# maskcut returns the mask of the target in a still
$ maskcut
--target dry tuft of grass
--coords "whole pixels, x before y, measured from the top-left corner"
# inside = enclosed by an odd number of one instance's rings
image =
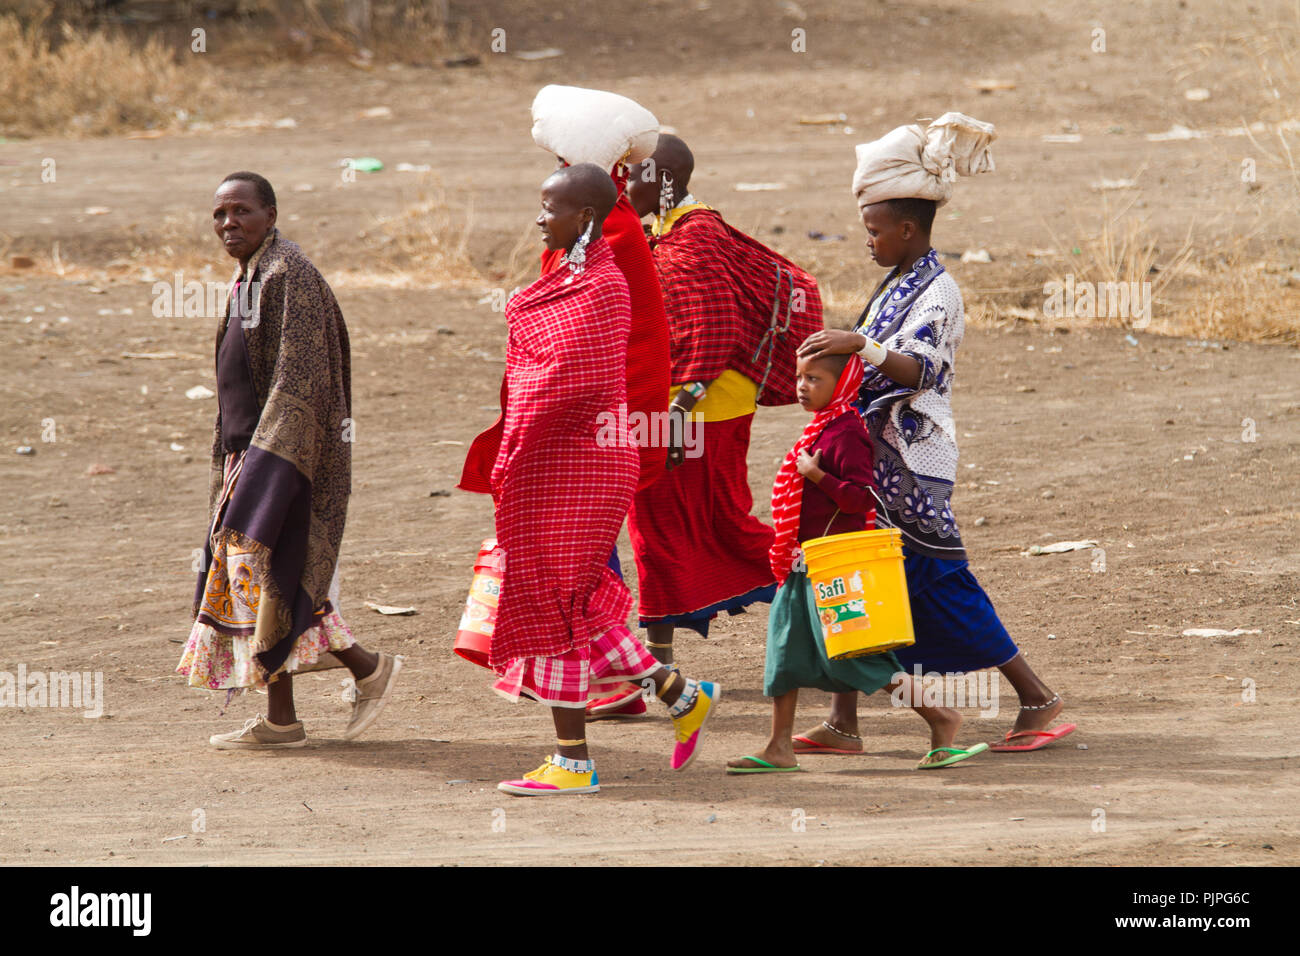
[[[522,229],[508,255],[505,270],[505,285],[507,289],[526,286],[537,277],[539,252],[541,245],[537,227],[534,222],[528,222]]]
[[[377,218],[375,227],[361,232],[359,238],[366,244],[368,260],[391,273],[404,273],[438,286],[451,286],[482,282],[482,277],[471,263],[468,253],[468,242],[473,226],[473,206],[454,210],[447,202],[445,189],[436,174],[424,173],[420,179],[414,201],[396,215]]]
[[[1248,255],[1242,243],[1226,252],[1202,258],[1187,271],[1190,277],[1178,313],[1178,331],[1198,337],[1267,342],[1300,346],[1300,263],[1262,259]]]
[[[1157,316],[1166,322],[1173,318],[1171,304],[1167,295],[1185,273],[1193,257],[1193,230],[1191,226],[1175,251],[1167,253],[1145,219],[1132,214],[1134,200],[1112,216],[1107,200],[1103,199],[1100,226],[1095,233],[1068,245],[1053,237],[1059,249],[1068,250],[1067,265],[1054,270],[1053,280],[1064,286],[1114,289],[1143,290],[1143,300],[1150,303],[1150,313],[1141,313],[1136,303],[1130,303],[1124,314],[1117,315],[1107,302],[1104,315],[1068,314],[1063,317],[1098,325],[1152,327]]]
[[[169,49],[156,37],[138,45],[113,32],[83,30],[64,22],[52,43],[42,15],[24,22],[14,15],[0,16],[0,59],[6,66],[0,73],[0,136],[30,136],[46,133],[65,135],[106,135],[129,129],[172,127],[219,110],[224,98],[205,64],[180,66]]]
[[[1213,249],[1196,245],[1192,226],[1178,243],[1162,243],[1145,220],[1131,214],[1131,204],[1114,215],[1105,210],[1099,228],[1073,243],[1056,242],[1063,255],[1050,265],[1029,269],[1024,289],[985,290],[968,305],[968,323],[1002,324],[1008,321],[1048,322],[1063,327],[1124,327],[1162,334],[1300,345],[1300,259],[1258,254],[1258,228],[1216,241]],[[1149,283],[1151,310],[1145,315],[1130,295],[1128,309],[1118,316],[1105,309],[1081,312],[1079,291],[1085,284],[1091,289],[1141,288]],[[1061,313],[1046,307],[1048,282],[1074,290],[1074,306]],[[1201,233],[1222,236],[1222,230],[1206,228]]]
[[[1244,33],[1234,38],[1234,43],[1246,52],[1255,65],[1261,88],[1262,104],[1259,109],[1259,120],[1265,125],[1263,134],[1247,126],[1247,136],[1268,165],[1288,171],[1296,195],[1300,197],[1300,172],[1297,168],[1297,155],[1300,151],[1300,132],[1293,115],[1297,97],[1300,93],[1300,2],[1293,9],[1291,19],[1272,25],[1269,29]]]

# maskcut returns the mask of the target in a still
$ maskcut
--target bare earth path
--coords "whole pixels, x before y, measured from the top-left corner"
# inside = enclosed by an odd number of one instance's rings
[[[681,659],[727,688],[705,755],[683,775],[666,769],[670,729],[663,717],[592,728],[606,790],[557,808],[496,794],[495,781],[532,766],[550,744],[544,714],[498,700],[477,670],[448,653],[477,541],[489,530],[489,504],[475,496],[428,497],[455,484],[462,445],[490,415],[499,367],[503,330],[466,296],[395,292],[343,295],[353,331],[358,430],[355,489],[343,561],[344,613],[365,643],[409,655],[409,668],[390,711],[365,740],[343,744],[337,671],[298,679],[299,697],[313,743],[301,752],[265,755],[209,752],[204,739],[256,712],[256,699],[237,699],[221,719],[218,696],[185,689],[170,673],[187,627],[191,548],[202,534],[205,465],[200,460],[213,404],[185,400],[183,389],[211,378],[206,361],[121,359],[115,318],[92,315],[127,299],[59,285],[41,291],[79,319],[52,337],[25,325],[7,339],[6,427],[18,389],[62,430],[32,458],[1,458],[5,633],[0,669],[104,670],[106,713],[93,721],[70,711],[0,708],[0,860],[7,862],[543,862],[562,839],[577,838],[580,860],[628,862],[672,846],[700,862],[1296,862],[1296,605],[1300,365],[1293,350],[1255,345],[1220,349],[1150,336],[1129,347],[1120,333],[971,331],[961,357],[957,410],[963,441],[963,485],[956,500],[976,569],[1025,652],[1064,696],[1080,731],[1054,749],[1029,755],[987,755],[942,774],[912,773],[924,741],[917,719],[876,699],[864,705],[868,757],[807,759],[811,773],[796,778],[725,778],[722,761],[761,742],[768,712],[760,690],[765,610],[720,623],[709,642],[684,638]],[[749,463],[760,502],[801,415],[786,409],[760,414]],[[1027,545],[1089,537],[1106,552],[1104,573],[1089,552],[1024,558]],[[1011,723],[1011,699],[994,720],[969,709],[961,740],[993,739]],[[191,326],[167,338],[175,351],[203,353],[208,332]],[[360,606],[362,598],[419,607],[416,617],[384,618]],[[1239,637],[1181,638],[1190,626],[1260,629]],[[1256,442],[1242,442],[1242,419],[1256,420]],[[1242,678],[1255,681],[1256,701],[1242,703]],[[192,833],[193,810],[204,810],[206,833]],[[826,695],[806,694],[810,721]],[[1096,809],[1105,810],[1106,832],[1093,832]],[[98,461],[117,473],[86,477]]]

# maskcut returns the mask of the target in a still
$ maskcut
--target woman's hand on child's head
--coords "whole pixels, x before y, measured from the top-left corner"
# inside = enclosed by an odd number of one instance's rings
[[[861,351],[867,344],[866,336],[856,332],[832,329],[823,329],[807,337],[800,346],[797,352],[798,358],[813,359],[832,354],[849,354]]]
[[[796,461],[796,467],[799,473],[815,483],[819,483],[825,473],[820,467],[820,449],[816,449],[811,456],[805,449],[800,451]]]

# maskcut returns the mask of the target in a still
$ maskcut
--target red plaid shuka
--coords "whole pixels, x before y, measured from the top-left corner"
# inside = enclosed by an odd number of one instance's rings
[[[669,316],[673,383],[710,382],[728,368],[739,372],[760,386],[759,405],[785,405],[795,402],[796,349],[809,335],[823,328],[822,305],[815,278],[772,250],[728,225],[716,211],[699,208],[680,217],[666,234],[650,240]]]
[[[612,249],[615,261],[626,279],[631,302],[632,324],[627,346],[625,367],[628,412],[644,412],[652,422],[651,412],[666,412],[669,399],[669,333],[659,281],[641,224],[625,195],[621,197],[602,225],[602,236]],[[458,488],[483,493],[489,492],[489,475],[498,451],[505,414],[504,410],[493,426],[476,437],[466,461]],[[647,443],[639,449],[638,490],[647,487],[663,474],[667,449]],[[565,253],[561,250],[544,250],[541,259],[542,276],[563,265]],[[504,377],[499,399],[503,410],[507,407],[507,389]],[[622,190],[626,179],[624,175],[612,177]]]
[[[669,400],[670,370],[669,328],[664,299],[652,254],[639,218],[623,191],[626,183],[626,170],[621,166],[613,178],[620,191],[620,198],[603,223],[602,234],[612,249],[616,263],[626,278],[631,300],[632,323],[627,352],[626,372],[628,413],[643,412],[653,421],[652,413],[666,412]],[[663,474],[667,449],[647,443],[640,450],[640,470],[638,489],[647,487]],[[541,259],[542,275],[562,266],[564,249],[543,251]]]
[[[493,685],[495,691],[513,702],[525,697],[552,707],[582,708],[594,694],[627,682],[635,682],[655,672],[661,665],[623,624],[609,630],[586,646],[572,649],[556,657],[517,659],[496,669],[500,675]]]
[[[778,470],[772,493],[772,515],[776,536],[769,552],[770,567],[779,583],[784,584],[790,573],[795,549],[799,545],[798,538],[804,479],[797,469],[797,460],[800,452],[810,449],[829,423],[844,414],[857,414],[851,403],[856,399],[864,376],[864,365],[859,356],[850,357],[841,373],[829,404],[815,414]]]
[[[520,658],[558,656],[625,622],[632,601],[626,586],[605,566],[631,502],[638,475],[638,454],[628,439],[624,417],[617,413],[625,398],[625,352],[631,318],[627,286],[607,241],[599,238],[587,247],[585,272],[574,278],[567,267],[549,273],[510,299],[506,309],[508,329],[506,381],[509,395],[499,449],[489,480],[496,503],[496,536],[507,555],[489,661],[494,668]]]
[[[653,485],[635,494],[628,527],[638,571],[639,616],[642,626],[669,618],[713,609],[733,612],[756,600],[749,592],[774,584],[767,560],[774,532],[751,514],[752,500],[746,465],[753,413],[732,419],[702,424],[703,454],[698,458],[688,458]]]

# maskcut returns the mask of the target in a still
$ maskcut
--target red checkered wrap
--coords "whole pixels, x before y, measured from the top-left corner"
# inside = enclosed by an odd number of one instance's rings
[[[750,514],[753,502],[747,474],[746,460],[754,415],[701,424],[703,455],[686,459],[650,487],[636,492],[628,524],[639,575],[639,615],[643,622],[696,612],[773,583],[767,556],[773,540],[773,530]]]
[[[822,305],[815,278],[779,254],[731,227],[712,209],[698,209],[680,217],[666,234],[651,240],[668,315],[671,337],[672,383],[711,382],[729,368],[763,386],[758,401],[764,405],[794,404],[796,351],[805,338],[823,328]],[[774,300],[778,306],[777,322],[784,324],[787,305],[790,309],[790,329],[777,337],[774,350],[768,347]],[[784,276],[778,289],[778,265]]]
[[[864,366],[860,357],[852,355],[841,373],[829,404],[814,415],[783,462],[775,479],[772,495],[772,514],[775,536],[769,555],[771,570],[782,585],[790,573],[794,550],[797,546],[804,477],[798,470],[796,464],[800,452],[810,449],[826,426],[841,415],[857,413],[850,403],[856,399],[864,376]]]
[[[625,195],[621,197],[602,225],[602,235],[610,244],[616,263],[626,278],[631,299],[632,321],[626,362],[627,402],[629,413],[640,411],[647,414],[666,411],[669,400],[669,328],[662,291],[652,254],[639,218]],[[663,473],[666,457],[666,448],[647,444],[640,448],[640,470],[638,489],[647,487]],[[547,250],[542,255],[542,275],[562,266],[564,250]],[[625,184],[625,174],[613,177],[621,192]]]
[[[632,324],[627,344],[625,368],[628,412],[666,412],[669,398],[669,336],[662,295],[650,250],[639,220],[626,197],[622,197],[602,225],[602,235],[613,251],[615,261],[626,279],[631,302]],[[476,437],[467,456],[458,488],[486,494],[490,489],[489,476],[499,449],[505,417],[504,410],[491,427]],[[647,444],[639,448],[638,488],[649,487],[663,472],[666,456],[665,447]],[[542,254],[542,274],[546,275],[563,265],[564,250],[548,250]],[[503,377],[500,395],[501,409],[507,409],[507,386]],[[623,180],[614,177],[620,188]]]
[[[637,450],[629,441],[620,406],[625,402],[624,368],[630,313],[627,287],[607,242],[599,238],[587,247],[585,272],[575,278],[567,268],[547,274],[510,299],[506,309],[508,332],[506,377],[509,393],[501,442],[489,482],[496,501],[496,535],[507,556],[488,662],[494,667],[518,658],[552,656],[585,646],[596,636],[625,621],[632,602],[626,586],[606,565],[634,493],[638,470]]]
[[[553,707],[585,707],[594,690],[640,679],[656,671],[661,665],[624,625],[617,625],[587,645],[553,657],[538,657],[518,659],[497,669],[500,677],[492,686],[497,692],[514,701],[523,695]]]

